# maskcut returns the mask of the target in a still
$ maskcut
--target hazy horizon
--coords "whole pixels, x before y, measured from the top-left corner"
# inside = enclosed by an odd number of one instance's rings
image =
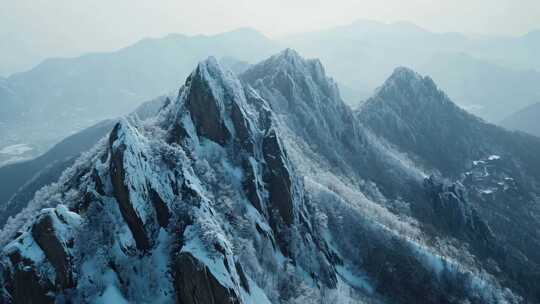
[[[0,75],[6,76],[29,69],[44,59],[52,57],[71,57],[90,52],[112,51],[127,46],[145,38],[157,38],[173,33],[192,35],[203,34],[210,35],[229,31],[240,28],[252,28],[273,39],[293,34],[308,32],[350,24],[358,20],[371,20],[384,23],[409,22],[432,32],[456,32],[470,35],[507,36],[521,36],[540,27],[540,2],[532,0],[519,1],[501,0],[492,1],[480,0],[473,3],[464,0],[454,1],[431,1],[419,0],[409,1],[406,5],[396,0],[368,1],[339,0],[331,3],[302,0],[290,1],[251,1],[235,0],[222,3],[211,1],[192,3],[184,1],[164,0],[159,3],[144,1],[131,1],[123,0],[110,3],[102,0],[73,2],[66,0],[52,2],[41,0],[35,1],[24,0],[5,2],[1,14],[0,38],[3,42]],[[482,9],[489,6],[490,10]]]

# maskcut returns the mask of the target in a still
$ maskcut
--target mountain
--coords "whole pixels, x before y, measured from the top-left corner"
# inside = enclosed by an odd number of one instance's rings
[[[522,107],[537,101],[540,94],[540,90],[537,84],[540,77],[540,68],[534,48],[534,34],[530,33],[530,38],[525,37],[507,38],[472,38],[456,33],[435,33],[405,22],[387,24],[373,21],[360,20],[349,25],[311,33],[293,35],[283,40],[282,44],[295,48],[305,54],[319,58],[324,62],[328,69],[343,85],[353,88],[358,92],[356,104],[370,97],[375,90],[397,66],[408,66],[432,76],[452,99],[475,114],[491,122],[498,122],[509,114]]]
[[[520,110],[510,115],[500,122],[500,125],[510,130],[517,130],[525,132],[540,137],[540,123],[538,122],[538,118],[540,114],[540,103],[535,103]]]
[[[530,141],[535,142],[534,138],[512,134],[483,121],[468,113],[454,104],[445,93],[438,89],[431,77],[423,77],[407,68],[397,68],[373,97],[362,105],[359,116],[363,123],[369,126],[380,136],[416,155],[420,155],[424,160],[430,160],[427,166],[441,169],[445,175],[454,175],[467,164],[488,153],[497,154],[505,153],[517,157],[526,157],[527,152],[518,150],[523,144],[514,143],[513,140]]]
[[[0,130],[0,149],[11,145],[27,143],[34,145],[33,155],[38,155],[68,135],[105,119],[112,118],[129,113],[144,101],[174,89],[188,74],[199,59],[211,55],[233,57],[248,61],[254,61],[272,53],[275,48],[275,43],[250,28],[238,30],[210,36],[189,36],[174,34],[158,39],[146,39],[115,52],[90,54],[75,58],[58,58],[46,60],[29,71],[12,75],[0,82],[0,99],[9,105],[1,111],[0,122],[3,126]],[[238,48],[238,44],[247,44],[250,48]]]
[[[483,60],[476,59],[464,53],[456,54],[440,54],[434,54],[423,66],[418,66],[417,70],[432,77],[447,93],[463,107],[472,113],[496,124],[510,113],[533,103],[540,98],[540,90],[533,84],[540,82],[540,73],[534,70],[520,70],[492,64]]]
[[[498,272],[509,280],[516,280],[533,298],[537,297],[537,291],[532,282],[538,279],[540,257],[537,253],[540,248],[538,216],[540,212],[538,193],[540,189],[540,139],[529,135],[511,132],[485,122],[456,106],[435,84],[431,78],[422,76],[406,68],[398,68],[373,97],[364,103],[357,112],[358,120],[379,137],[384,139],[424,168],[434,176],[442,176],[454,182],[446,186],[440,185],[435,187],[448,190],[451,199],[446,204],[464,204],[460,200],[472,206],[477,216],[485,221],[494,240],[479,246],[477,255],[479,260],[487,258],[500,262]],[[438,222],[433,225],[442,225],[448,232],[459,230],[454,220],[462,211],[455,210],[438,218],[428,214],[425,220]],[[474,239],[471,232],[459,232],[455,237]],[[444,197],[439,195],[433,202],[438,206]],[[519,228],[515,226],[514,221],[520,221]],[[521,242],[526,237],[528,242]]]
[[[459,109],[427,79],[406,70],[399,70],[383,86],[376,97],[354,112],[342,101],[335,81],[328,77],[320,61],[303,59],[295,50],[288,49],[250,67],[237,77],[212,58],[202,61],[156,115],[146,120],[121,119],[107,136],[63,173],[58,182],[40,190],[26,208],[11,219],[0,233],[0,277],[3,302],[137,302],[220,303],[515,303],[538,302],[538,257],[537,182],[538,141],[533,137],[503,131]],[[377,127],[376,117],[392,119],[399,103],[404,109],[417,102],[432,104],[429,125],[413,111],[396,128],[405,136],[418,132],[420,138],[456,120],[481,129],[476,133],[486,137],[481,147],[490,148],[492,134],[505,135],[510,144],[496,141],[493,150],[479,151],[468,181],[458,181],[457,167],[448,169],[419,150],[412,150]],[[520,148],[510,146],[528,143],[530,154],[502,154]],[[480,192],[502,180],[506,185],[482,197]],[[508,210],[506,219],[498,216],[504,204]],[[463,130],[448,128],[452,139]],[[523,223],[524,227],[508,228],[511,221]],[[448,148],[459,152],[467,141]],[[447,121],[436,115],[449,109]]]

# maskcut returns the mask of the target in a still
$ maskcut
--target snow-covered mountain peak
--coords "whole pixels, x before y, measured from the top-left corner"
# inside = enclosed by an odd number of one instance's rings
[[[247,71],[245,74],[249,75],[265,72],[266,74],[279,73],[286,73],[293,77],[297,77],[301,75],[305,76],[309,76],[318,81],[328,81],[324,68],[319,59],[305,59],[294,49],[287,48],[279,53],[257,64]]]
[[[403,67],[399,67],[395,69],[391,75],[385,82],[381,88],[379,88],[378,93],[382,92],[396,90],[407,90],[413,92],[417,94],[435,94],[439,92],[438,88],[431,78],[427,76],[421,76],[420,74],[409,68]]]
[[[314,102],[321,98],[328,98],[334,100],[341,100],[337,86],[334,80],[327,76],[324,68],[318,59],[306,59],[302,57],[293,49],[287,49],[251,67],[240,76],[244,81],[256,88],[262,85],[267,85],[271,84],[275,89],[279,90],[281,95],[288,100],[286,107],[293,106],[291,102],[298,101],[312,100]]]
[[[414,80],[421,81],[423,77],[418,73],[410,68],[401,66],[402,67],[396,67],[393,72],[389,78],[393,79]]]
[[[214,97],[218,99],[222,102],[227,103],[232,99],[236,99],[240,98],[242,87],[238,79],[234,74],[234,73],[227,68],[221,65],[215,57],[208,57],[207,59],[200,62],[195,70],[191,74],[186,81],[186,85],[198,88],[203,85],[212,95]]]
[[[397,67],[390,77],[384,82],[382,86],[378,88],[374,96],[364,103],[360,108],[368,108],[372,106],[379,107],[389,107],[399,111],[403,108],[415,108],[418,110],[424,107],[437,107],[444,108],[450,111],[459,111],[457,106],[448,98],[444,92],[440,90],[432,79],[428,76],[423,76],[408,68],[402,67]]]
[[[280,61],[282,61],[287,62],[291,64],[301,64],[304,60],[299,53],[295,50],[291,48],[288,48],[270,58],[269,60]]]
[[[234,138],[240,133],[248,132],[246,123],[248,114],[245,94],[243,86],[233,72],[224,67],[212,56],[200,63],[187,79],[185,85],[181,87],[175,101],[170,103],[163,111],[161,124],[165,129],[169,129],[170,141],[178,141],[188,136],[192,138],[199,136],[203,136],[222,145]]]

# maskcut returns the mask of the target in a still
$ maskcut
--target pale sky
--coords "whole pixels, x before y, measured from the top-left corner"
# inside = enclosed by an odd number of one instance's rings
[[[170,33],[199,34],[211,34],[242,27],[252,27],[271,37],[277,37],[291,33],[310,31],[350,23],[357,19],[370,19],[384,22],[409,21],[427,29],[438,32],[450,31],[468,33],[498,35],[522,35],[533,29],[540,28],[540,0],[325,0],[228,0],[218,1],[198,0],[192,1],[174,0],[0,0],[0,55],[15,62],[26,56],[40,58],[56,56],[73,56],[84,52],[113,50],[130,44],[145,37],[160,37]]]

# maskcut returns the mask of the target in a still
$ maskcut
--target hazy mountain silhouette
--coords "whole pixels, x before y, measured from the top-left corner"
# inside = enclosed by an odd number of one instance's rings
[[[525,132],[540,137],[540,103],[535,103],[520,110],[510,115],[500,122],[501,125],[506,128],[512,130],[517,130]]]
[[[330,72],[343,84],[357,89],[359,101],[368,98],[377,86],[398,66],[408,66],[432,76],[441,86],[451,98],[477,115],[492,122],[497,122],[512,112],[537,100],[540,95],[540,86],[538,86],[540,63],[537,56],[538,42],[538,32],[532,32],[522,37],[510,38],[493,38],[487,37],[473,38],[457,33],[434,33],[407,22],[387,24],[373,21],[360,20],[350,25],[311,33],[294,35],[285,39],[285,43],[310,56],[321,58]]]
[[[107,118],[111,118],[128,113],[144,101],[174,89],[188,75],[192,68],[200,59],[210,55],[233,57],[252,62],[276,51],[275,43],[252,29],[240,29],[212,36],[190,36],[173,34],[157,39],[146,39],[115,52],[89,54],[74,58],[55,58],[46,60],[29,71],[12,75],[5,79],[0,80],[0,93],[3,109],[0,115],[0,148],[14,143],[28,143],[37,144],[39,152],[73,132]]]

